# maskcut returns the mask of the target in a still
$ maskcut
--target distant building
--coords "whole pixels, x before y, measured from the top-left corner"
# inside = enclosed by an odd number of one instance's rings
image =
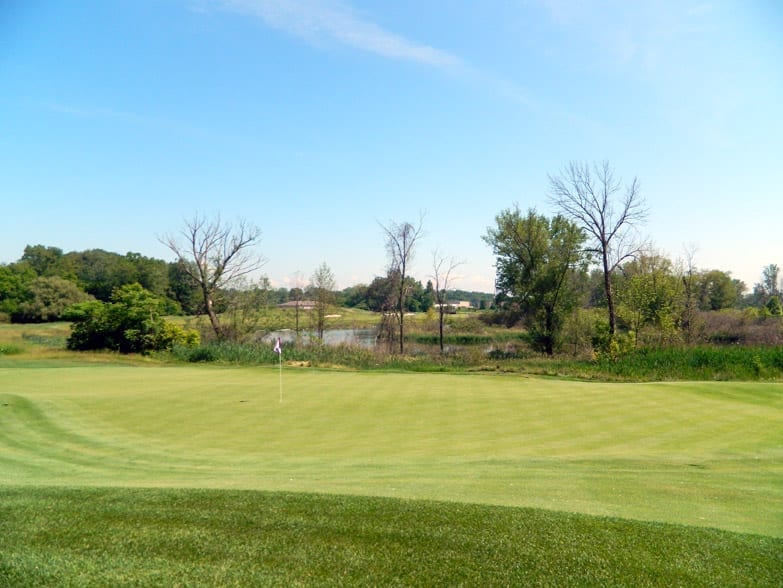
[[[473,308],[470,301],[457,301],[455,302],[449,302],[443,305],[445,308],[445,312],[450,314],[454,314],[460,309],[469,309]],[[437,309],[439,309],[441,305],[436,303],[434,306]]]
[[[315,301],[307,300],[300,300],[298,301],[291,301],[283,303],[277,305],[278,308],[283,309],[296,309],[297,307],[301,310],[313,310],[317,305]]]

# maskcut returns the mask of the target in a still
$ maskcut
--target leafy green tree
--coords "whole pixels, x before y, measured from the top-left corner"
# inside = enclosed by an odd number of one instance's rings
[[[169,289],[169,274],[168,263],[162,260],[152,258],[144,256],[138,253],[128,252],[124,257],[127,262],[134,268],[134,275],[135,281],[151,292],[160,297],[166,297]]]
[[[551,356],[560,344],[561,331],[565,315],[573,308],[576,298],[572,278],[574,272],[585,271],[585,256],[581,248],[586,238],[582,229],[561,215],[556,216],[551,220],[532,209],[524,216],[517,207],[502,211],[495,219],[497,225],[489,228],[483,239],[491,246],[496,257],[496,288],[502,299],[518,308],[524,320],[534,347]]]
[[[65,254],[62,259],[63,269],[76,277],[80,286],[88,293],[103,301],[109,301],[115,289],[127,284],[138,282],[136,271],[132,261],[121,255],[100,249],[94,249],[77,252],[70,252]]]
[[[783,307],[777,295],[772,295],[765,306],[766,311],[771,315],[776,316],[780,316],[783,312]]]
[[[366,306],[369,310],[377,312],[391,312],[394,308],[395,304],[394,293],[396,290],[396,283],[399,279],[398,274],[390,273],[385,276],[376,276],[366,289]]]
[[[347,287],[340,292],[340,305],[345,307],[367,309],[369,308],[367,304],[367,298],[368,286],[364,284],[358,284],[356,285]]]
[[[32,281],[29,287],[29,300],[20,303],[17,310],[12,315],[12,320],[16,322],[43,322],[60,320],[68,307],[74,304],[86,301],[93,298],[72,282],[59,277],[39,277]]]
[[[0,265],[0,313],[11,315],[15,313],[18,309],[19,305],[29,299],[29,284],[36,278],[36,274],[30,265],[26,263],[16,263],[8,265]]]
[[[762,309],[765,308],[771,298],[774,297],[780,298],[783,281],[779,287],[780,271],[779,265],[773,264],[769,264],[763,268],[762,275],[762,280],[754,285],[754,289],[750,299],[751,303]]]
[[[681,281],[674,273],[670,260],[660,254],[648,253],[623,266],[624,282],[618,293],[627,313],[634,335],[634,346],[638,346],[640,335],[644,327],[652,327],[657,331],[659,344],[673,339],[676,334],[678,316],[683,302]]]
[[[780,294],[779,280],[780,276],[780,268],[775,264],[770,264],[764,268],[762,274],[762,285],[766,293],[770,296],[779,296]]]
[[[187,262],[183,261],[168,263],[168,284],[167,297],[177,302],[180,306],[182,313],[186,315],[197,315],[204,314],[205,310],[200,290],[196,282],[192,277],[190,272],[186,271],[185,266]]]
[[[711,270],[700,274],[698,281],[699,305],[700,310],[719,310],[727,308],[733,308],[739,305],[744,285],[741,281],[732,279],[729,273],[718,270]]]
[[[60,275],[60,265],[63,255],[62,249],[55,247],[48,247],[39,244],[34,246],[28,245],[25,248],[22,256],[19,261],[28,264],[38,276],[45,276]]]
[[[415,283],[410,302],[415,303],[415,308],[413,304],[409,307],[412,312],[426,312],[435,305],[436,295],[432,281],[428,280],[426,286],[422,287],[421,282],[416,281],[411,278]]]
[[[140,284],[131,284],[119,287],[113,293],[109,303],[96,300],[75,304],[69,308],[66,317],[73,322],[70,336],[67,342],[68,349],[82,350],[107,349],[124,353],[146,353],[150,351],[171,348],[174,344],[193,342],[197,338],[179,327],[165,321],[162,316],[165,306],[165,301],[146,290]]]

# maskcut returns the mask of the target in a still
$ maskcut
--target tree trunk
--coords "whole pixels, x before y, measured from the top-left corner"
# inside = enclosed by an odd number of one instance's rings
[[[607,299],[609,319],[609,334],[613,337],[616,331],[616,320],[614,302],[611,280],[611,272],[609,268],[609,261],[607,255],[607,249],[604,245],[603,250],[604,285]]]
[[[400,309],[399,320],[399,348],[400,354],[404,354],[404,328],[403,324],[404,316],[404,310],[401,305]]]
[[[208,316],[212,327],[219,341],[223,338],[223,334],[222,329],[220,325],[219,320],[214,310],[212,301],[210,297],[205,293],[205,304]]]
[[[554,307],[546,307],[545,310],[546,315],[545,326],[546,333],[545,334],[545,340],[544,345],[546,354],[550,357],[554,355]]]
[[[441,301],[439,308],[439,337],[440,351],[442,355],[444,351],[444,344],[443,340],[444,338],[443,334],[444,312],[443,304]]]

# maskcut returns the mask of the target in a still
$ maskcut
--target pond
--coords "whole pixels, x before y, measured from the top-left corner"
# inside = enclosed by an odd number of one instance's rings
[[[324,343],[330,345],[338,345],[342,344],[355,345],[366,348],[372,348],[376,346],[378,328],[358,328],[356,329],[333,329],[324,331]],[[296,331],[289,329],[276,330],[265,334],[260,340],[273,346],[278,336],[284,344],[290,344],[296,342]],[[299,334],[300,340],[305,343],[316,337],[315,332],[301,330]]]

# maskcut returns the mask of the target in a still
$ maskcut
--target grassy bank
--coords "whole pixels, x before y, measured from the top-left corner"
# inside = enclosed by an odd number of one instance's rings
[[[8,586],[160,586],[164,585],[277,586],[314,585],[411,586],[448,585],[779,586],[783,571],[783,540],[721,531],[533,510],[377,498],[208,490],[0,488],[0,584]]]

